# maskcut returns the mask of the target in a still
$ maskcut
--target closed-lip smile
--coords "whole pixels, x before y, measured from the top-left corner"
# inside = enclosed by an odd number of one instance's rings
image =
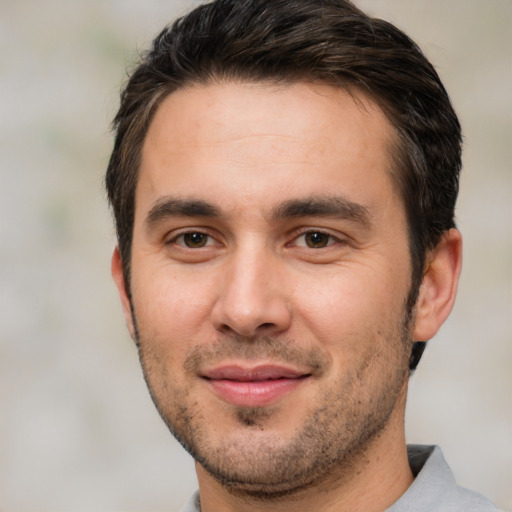
[[[261,364],[253,366],[238,364],[231,364],[217,366],[207,370],[201,375],[215,395],[224,401],[237,406],[254,407],[270,405],[294,390],[307,380],[312,374],[291,367],[278,364]]]

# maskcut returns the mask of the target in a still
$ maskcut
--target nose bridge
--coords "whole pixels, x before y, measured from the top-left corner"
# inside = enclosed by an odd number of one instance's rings
[[[246,337],[250,337],[260,334],[269,334],[283,331],[288,328],[290,320],[290,312],[280,257],[270,250],[255,237],[234,249],[226,262],[225,272],[222,277],[219,293],[213,312],[213,320],[216,328],[221,331],[235,333]]]

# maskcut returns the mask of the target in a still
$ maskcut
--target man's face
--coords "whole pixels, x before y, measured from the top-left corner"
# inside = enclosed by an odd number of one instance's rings
[[[241,491],[267,494],[288,492],[317,481],[336,468],[349,467],[375,440],[396,437],[402,424],[412,327],[404,304],[409,293],[411,269],[404,209],[390,178],[391,162],[388,153],[393,131],[382,112],[369,99],[326,86],[302,84],[287,86],[225,83],[191,87],[171,94],[158,109],[145,140],[137,189],[131,272],[131,292],[142,365],[152,397],[166,423],[197,460],[213,477]]]

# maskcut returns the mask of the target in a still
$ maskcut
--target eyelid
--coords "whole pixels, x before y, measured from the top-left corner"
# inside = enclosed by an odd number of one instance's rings
[[[187,250],[192,250],[197,251],[198,249],[202,249],[210,247],[216,245],[222,245],[222,243],[218,241],[218,236],[213,235],[210,229],[202,227],[188,227],[175,230],[168,234],[164,239],[164,245],[173,245],[181,248]],[[183,237],[188,234],[192,234],[194,233],[201,234],[208,237],[212,241],[217,243],[213,243],[207,242],[206,246],[195,248],[187,247],[184,243],[182,244],[177,243],[177,240],[181,238],[183,241]]]
[[[299,246],[295,243],[300,237],[310,233],[320,233],[328,236],[333,239],[333,243],[329,243],[324,249],[338,243],[344,243],[348,242],[347,237],[338,233],[334,234],[331,230],[324,228],[319,228],[311,227],[307,226],[299,229],[293,235],[292,241],[287,244],[288,246],[303,247]],[[317,251],[322,248],[315,248]]]
[[[221,246],[225,244],[220,239],[220,235],[216,232],[212,233],[212,229],[205,227],[190,227],[180,228],[172,231],[165,236],[163,240],[163,245],[173,245],[186,250],[192,250],[205,249],[214,246]],[[309,233],[320,233],[330,237],[332,240],[324,249],[337,244],[344,244],[349,242],[349,237],[338,232],[334,233],[332,230],[325,228],[319,228],[312,226],[305,226],[298,229],[289,236],[289,241],[285,246],[292,247],[303,247],[296,244],[297,239]],[[197,233],[205,235],[210,239],[204,247],[195,248],[188,247],[183,243],[177,243],[178,240],[188,234]],[[313,250],[318,250],[321,248],[317,248]]]

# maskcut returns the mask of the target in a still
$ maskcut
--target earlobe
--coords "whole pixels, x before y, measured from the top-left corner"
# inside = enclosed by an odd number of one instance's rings
[[[413,334],[415,341],[426,341],[432,338],[437,332],[448,316],[452,309],[456,295],[462,262],[462,238],[460,232],[455,229],[450,229],[442,237],[439,243],[427,256],[427,263],[416,306],[415,328]]]
[[[111,263],[111,270],[112,276],[118,290],[121,301],[126,324],[131,337],[135,340],[135,332],[132,312],[129,294],[127,290],[123,271],[124,269],[122,258],[118,247],[116,246],[113,252]]]

